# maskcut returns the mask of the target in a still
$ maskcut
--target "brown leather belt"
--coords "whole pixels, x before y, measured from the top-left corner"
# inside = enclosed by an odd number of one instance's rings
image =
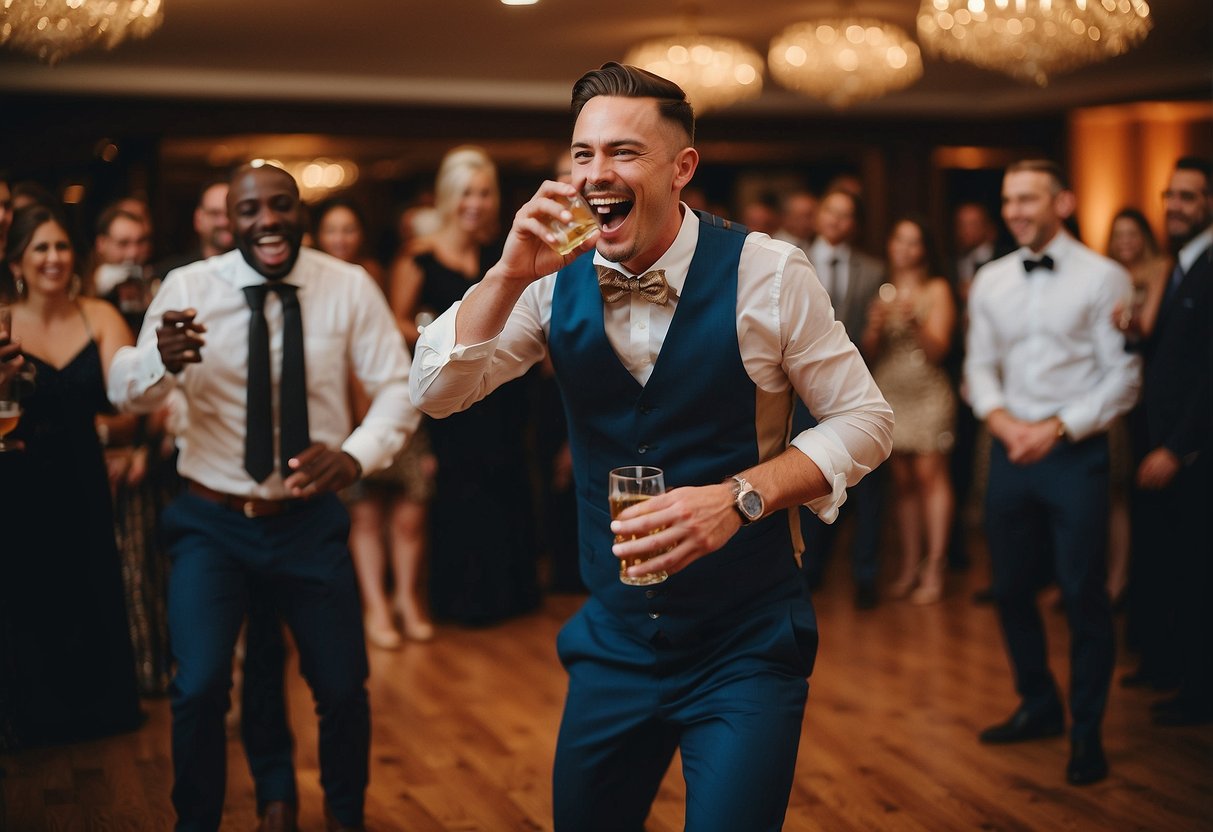
[[[281,499],[277,500],[242,497],[217,491],[192,480],[187,480],[189,492],[234,511],[242,512],[246,518],[254,518],[279,515],[285,513],[305,501],[301,499]]]

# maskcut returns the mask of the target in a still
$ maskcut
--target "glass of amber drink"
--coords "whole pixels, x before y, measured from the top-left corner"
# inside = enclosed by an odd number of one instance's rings
[[[563,256],[569,254],[600,228],[589,205],[579,193],[570,197],[561,195],[552,198],[565,205],[573,217],[568,223],[558,218],[553,218],[548,221],[548,226],[556,239],[555,243],[548,244]]]
[[[608,493],[612,520],[627,508],[665,492],[664,475],[662,469],[649,466],[626,466],[610,470]],[[620,580],[627,585],[643,586],[664,582],[668,577],[668,572],[661,571],[636,577],[628,576],[626,571],[629,567],[638,565],[669,550],[665,549],[645,557],[620,558]],[[618,535],[614,536],[616,543],[637,539],[635,535]],[[649,534],[663,530],[658,528]]]

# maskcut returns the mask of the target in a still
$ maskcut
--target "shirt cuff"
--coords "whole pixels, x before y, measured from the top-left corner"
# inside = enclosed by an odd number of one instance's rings
[[[1071,405],[1057,413],[1057,417],[1064,423],[1066,435],[1071,441],[1078,442],[1089,437],[1097,430],[1098,421],[1090,418],[1083,407]]]
[[[158,349],[154,348],[144,352],[138,365],[138,378],[137,385],[141,393],[145,392],[164,380],[168,373]]]
[[[806,455],[820,470],[831,488],[831,492],[804,504],[825,523],[831,524],[837,519],[840,507],[846,502],[847,477],[844,472],[836,471],[829,451],[824,442],[809,430],[792,439],[791,445]]]

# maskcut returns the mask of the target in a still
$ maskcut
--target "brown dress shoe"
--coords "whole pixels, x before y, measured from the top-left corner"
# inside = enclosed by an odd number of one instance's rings
[[[269,801],[264,808],[258,828],[258,832],[298,832],[297,821],[297,808],[295,804],[285,801]]]

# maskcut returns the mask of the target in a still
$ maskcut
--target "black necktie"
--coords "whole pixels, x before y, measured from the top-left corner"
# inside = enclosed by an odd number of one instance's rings
[[[1026,273],[1030,274],[1038,268],[1044,269],[1053,272],[1055,263],[1051,255],[1045,254],[1039,260],[1025,259],[1023,262],[1023,266]]]
[[[256,482],[263,482],[273,470],[273,424],[270,397],[271,384],[268,329],[264,314],[264,302],[268,290],[279,292],[283,307],[283,353],[279,395],[280,441],[280,472],[285,479],[290,473],[287,461],[310,445],[307,409],[306,379],[301,314],[295,286],[281,283],[268,283],[243,288],[250,309],[248,375],[246,396],[247,416],[245,446],[245,469]]]

